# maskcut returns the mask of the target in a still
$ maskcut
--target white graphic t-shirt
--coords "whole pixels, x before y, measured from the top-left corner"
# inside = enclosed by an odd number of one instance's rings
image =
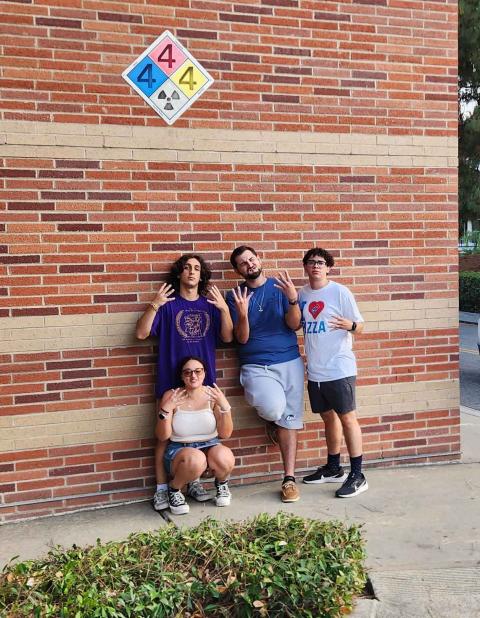
[[[307,361],[307,372],[308,380],[318,382],[325,382],[357,375],[356,361],[352,348],[352,334],[344,329],[332,329],[328,323],[335,316],[346,318],[358,323],[364,321],[360,313],[353,295],[347,287],[330,280],[327,285],[317,290],[312,289],[309,285],[305,285],[299,292],[299,302],[301,311]]]

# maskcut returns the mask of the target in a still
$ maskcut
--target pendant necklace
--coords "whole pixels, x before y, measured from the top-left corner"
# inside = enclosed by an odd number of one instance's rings
[[[260,301],[259,303],[258,301],[255,294],[253,294],[252,299],[258,307],[258,311],[261,312],[263,312],[263,304],[265,292],[266,282],[263,287],[262,294]]]

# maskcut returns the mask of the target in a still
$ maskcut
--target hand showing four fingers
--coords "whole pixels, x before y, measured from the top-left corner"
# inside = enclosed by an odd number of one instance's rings
[[[230,405],[229,405],[228,401],[223,393],[216,383],[214,383],[213,386],[208,386],[204,387],[207,395],[210,401],[219,406],[221,410],[226,411],[230,409]]]
[[[160,307],[164,305],[168,302],[175,300],[175,296],[171,296],[174,294],[174,287],[167,283],[163,283],[160,288],[155,297],[154,302],[156,304]]]
[[[187,401],[188,397],[186,390],[181,388],[171,389],[167,395],[165,400],[163,402],[163,409],[168,412],[173,412],[178,406]]]
[[[287,270],[286,269],[283,273],[279,273],[275,279],[277,283],[273,285],[282,291],[289,301],[298,301],[298,296],[297,291],[293,282]]]
[[[250,299],[254,293],[249,291],[246,285],[243,289],[238,285],[237,288],[233,288],[232,291],[233,298],[235,303],[237,312],[239,317],[246,317],[248,313],[248,308]]]

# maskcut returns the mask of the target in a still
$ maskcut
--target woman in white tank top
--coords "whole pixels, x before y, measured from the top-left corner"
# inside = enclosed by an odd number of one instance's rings
[[[171,478],[168,490],[170,511],[175,514],[188,513],[189,507],[181,490],[184,485],[200,477],[208,466],[213,472],[215,477],[216,495],[215,500],[217,507],[230,505],[231,495],[228,485],[228,479],[235,463],[234,455],[229,448],[221,444],[220,438],[229,438],[233,430],[231,407],[222,391],[216,385],[204,387],[203,383],[205,376],[204,362],[196,357],[189,357],[182,362],[180,370],[184,388],[167,391],[161,399],[158,414],[161,422],[157,424],[156,436],[158,440],[169,440],[164,457],[165,467]]]

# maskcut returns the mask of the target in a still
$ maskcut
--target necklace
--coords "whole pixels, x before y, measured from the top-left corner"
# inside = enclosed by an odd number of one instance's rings
[[[252,300],[258,307],[258,312],[263,312],[263,305],[265,292],[266,282],[263,287],[262,294],[260,301],[260,303],[257,299],[257,294],[256,296],[253,292]]]

